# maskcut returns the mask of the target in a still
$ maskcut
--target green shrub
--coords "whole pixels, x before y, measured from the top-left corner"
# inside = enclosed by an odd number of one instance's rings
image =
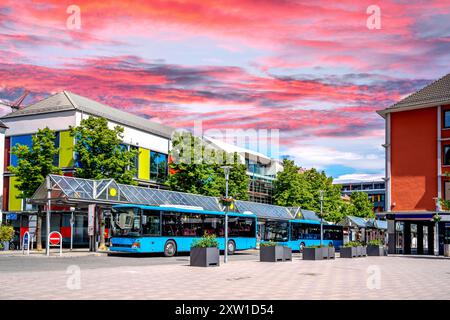
[[[278,243],[273,241],[268,241],[266,242],[261,242],[260,245],[261,247],[265,247],[274,246],[278,245]]]
[[[191,248],[203,248],[218,247],[218,243],[217,239],[215,235],[209,235],[205,233],[205,235],[201,238],[192,242]]]
[[[349,241],[348,243],[344,244],[344,247],[353,247],[362,246],[361,242],[357,241]]]
[[[7,225],[1,225],[0,228],[0,242],[8,242],[12,240],[15,232],[13,226]]]
[[[373,246],[382,246],[383,244],[383,242],[382,241],[378,239],[373,239],[375,240],[370,240],[368,243],[368,245]]]

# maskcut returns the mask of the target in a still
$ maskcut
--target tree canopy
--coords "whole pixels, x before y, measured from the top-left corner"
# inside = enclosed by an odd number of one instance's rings
[[[11,153],[19,158],[17,166],[9,166],[8,169],[16,178],[16,186],[20,193],[19,198],[30,198],[41,184],[44,182],[45,178],[48,174],[61,174],[61,170],[56,166],[54,164],[54,160],[60,150],[55,145],[55,132],[47,127],[39,130],[32,137],[32,143],[31,150],[28,146],[18,144],[12,148]]]
[[[229,154],[205,144],[203,140],[187,132],[177,132],[172,139],[172,149],[170,153],[170,161],[169,165],[170,173],[166,183],[171,190],[218,197],[225,195],[225,180],[224,169],[220,167],[225,164],[230,165],[229,188],[229,196],[237,199],[248,200],[248,187],[249,179],[246,173],[246,166],[239,162],[238,154]]]
[[[360,191],[354,191],[350,196],[350,203],[351,205],[349,210],[349,214],[354,216],[368,218],[374,218],[375,216],[373,209],[373,204],[369,199],[368,195],[364,192]]]
[[[113,178],[117,183],[130,184],[135,184],[134,177],[136,171],[134,159],[139,155],[137,149],[129,149],[123,145],[123,127],[115,126],[112,130],[108,126],[108,121],[104,118],[100,118],[90,117],[82,120],[79,126],[70,128],[71,135],[76,139],[74,148],[76,153],[76,157],[77,167],[75,171],[75,176],[83,178],[98,179]]]
[[[274,182],[274,191],[273,195],[275,204],[285,206],[297,206],[303,209],[314,211],[318,214],[320,213],[320,191],[323,191],[323,218],[332,222],[339,222],[347,215],[353,215],[365,217],[373,217],[372,205],[365,193],[357,193],[351,198],[350,203],[345,202],[341,196],[341,189],[340,185],[334,184],[332,177],[328,177],[324,171],[319,171],[314,168],[307,170],[303,170],[292,161],[284,158],[283,163],[284,169],[278,173]]]

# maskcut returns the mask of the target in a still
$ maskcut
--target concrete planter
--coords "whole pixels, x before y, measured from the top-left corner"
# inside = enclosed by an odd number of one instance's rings
[[[366,257],[367,255],[367,246],[361,246],[361,257]]]
[[[323,248],[324,250],[324,258],[327,259],[335,259],[335,248],[333,247],[325,247]]]
[[[449,257],[450,257],[450,244],[444,244],[444,256]]]
[[[343,258],[350,258],[357,257],[357,247],[340,247],[340,257]]]
[[[384,248],[381,246],[376,246],[371,245],[367,246],[367,255],[370,256],[384,256]]]
[[[260,261],[263,262],[278,262],[287,261],[286,256],[290,260],[292,260],[292,253],[291,248],[290,248],[283,246],[278,245],[274,246],[261,246],[260,249]]]
[[[361,246],[357,246],[356,249],[356,255],[357,257],[361,257],[362,255],[362,248]]]
[[[328,250],[323,250],[328,248],[304,248],[303,251],[303,260],[323,260],[325,252],[328,256]]]
[[[191,248],[190,253],[190,266],[206,267],[215,266],[219,266],[220,262],[219,255],[219,249],[216,247],[209,247],[207,248]]]
[[[283,257],[284,261],[292,261],[292,249],[290,247],[284,246],[283,253]]]

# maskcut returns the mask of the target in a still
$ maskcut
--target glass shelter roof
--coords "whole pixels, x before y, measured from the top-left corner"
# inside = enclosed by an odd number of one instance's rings
[[[95,180],[56,175],[48,175],[50,185],[51,193],[50,199],[58,204],[67,204],[74,205],[91,203],[112,205],[126,203],[133,204],[154,205],[156,206],[165,205],[190,206],[203,208],[204,210],[217,211],[223,211],[224,207],[220,204],[219,199],[215,197],[151,188],[119,184],[112,179]],[[294,219],[290,209],[285,207],[246,201],[236,200],[234,211],[241,213],[250,212],[262,218],[277,219]],[[37,190],[31,199],[32,203],[45,203],[48,199],[47,181],[45,181]]]

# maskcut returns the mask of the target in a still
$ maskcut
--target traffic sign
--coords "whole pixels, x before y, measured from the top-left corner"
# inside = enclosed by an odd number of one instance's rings
[[[56,245],[60,244],[61,240],[61,234],[58,232],[54,231],[50,233],[49,237],[49,241],[51,245]]]
[[[26,247],[28,245],[29,237],[29,232],[25,232],[23,236],[23,243]]]

